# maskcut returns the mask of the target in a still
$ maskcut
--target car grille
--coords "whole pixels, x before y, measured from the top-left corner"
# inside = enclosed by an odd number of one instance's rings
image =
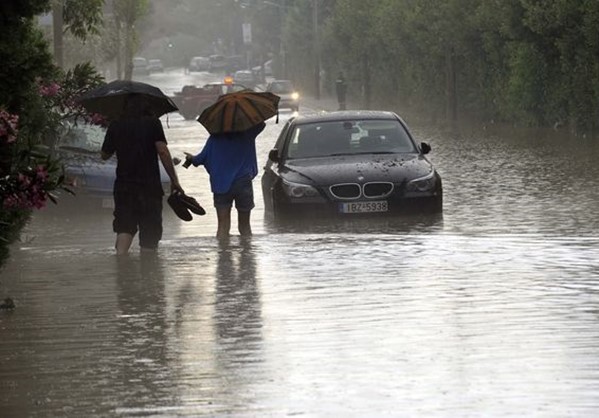
[[[384,198],[391,194],[394,188],[393,183],[387,182],[370,182],[361,186],[355,183],[347,183],[334,185],[330,187],[331,194],[336,198],[342,200],[348,200],[357,199],[363,196],[367,198]]]
[[[381,198],[390,195],[393,190],[394,186],[392,183],[384,182],[374,182],[372,183],[367,183],[363,185],[363,195],[368,198]]]
[[[361,193],[360,185],[352,183],[346,184],[340,184],[334,185],[330,187],[330,191],[333,196],[339,199],[354,199],[360,197]]]

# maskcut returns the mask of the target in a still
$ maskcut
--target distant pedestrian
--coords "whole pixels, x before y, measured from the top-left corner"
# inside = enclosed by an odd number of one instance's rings
[[[265,123],[263,122],[244,132],[211,134],[200,153],[196,155],[186,153],[186,167],[192,164],[196,166],[203,165],[209,174],[211,187],[218,219],[217,238],[224,239],[229,238],[231,223],[231,211],[234,202],[238,213],[238,229],[241,236],[251,236],[250,214],[255,205],[252,182],[258,173],[255,140],[265,127]]]
[[[346,110],[346,100],[347,84],[344,75],[342,71],[340,71],[337,78],[335,82],[337,98],[339,107],[339,110]]]
[[[117,161],[116,176],[113,192],[115,208],[114,212],[113,229],[117,236],[115,246],[118,255],[127,254],[135,234],[139,231],[139,243],[141,250],[155,250],[162,236],[162,207],[163,193],[159,165],[159,158],[171,182],[171,189],[184,193],[178,179],[160,120],[148,113],[143,98],[133,95],[128,99],[125,115],[111,123],[107,130],[101,152],[102,159],[106,160],[116,153]]]

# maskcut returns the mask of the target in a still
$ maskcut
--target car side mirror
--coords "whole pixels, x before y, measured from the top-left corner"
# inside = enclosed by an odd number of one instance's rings
[[[277,163],[280,162],[279,152],[278,149],[275,148],[271,150],[268,155],[269,160],[270,160]]]
[[[422,154],[428,154],[431,150],[432,149],[430,145],[429,144],[425,142],[421,142],[420,147]]]

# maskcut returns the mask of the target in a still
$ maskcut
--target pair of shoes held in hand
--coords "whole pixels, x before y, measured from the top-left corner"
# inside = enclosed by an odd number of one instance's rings
[[[186,195],[175,190],[169,197],[167,201],[177,216],[181,219],[185,221],[192,221],[192,215],[190,211],[198,215],[205,215],[205,211],[195,198]]]

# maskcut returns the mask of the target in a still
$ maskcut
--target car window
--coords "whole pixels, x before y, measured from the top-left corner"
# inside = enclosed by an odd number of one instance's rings
[[[271,84],[268,90],[273,93],[278,94],[292,93],[293,92],[293,88],[291,84],[289,83],[271,83]]]
[[[417,152],[416,147],[403,126],[398,121],[388,120],[359,120],[357,121],[329,121],[299,125],[294,128],[289,137],[287,149],[287,158],[307,158],[337,155],[368,154],[375,153],[402,153]]]
[[[59,148],[68,149],[77,149],[90,152],[99,152],[105,137],[105,129],[99,126],[82,123],[75,124],[69,123],[64,126],[58,144]]]

